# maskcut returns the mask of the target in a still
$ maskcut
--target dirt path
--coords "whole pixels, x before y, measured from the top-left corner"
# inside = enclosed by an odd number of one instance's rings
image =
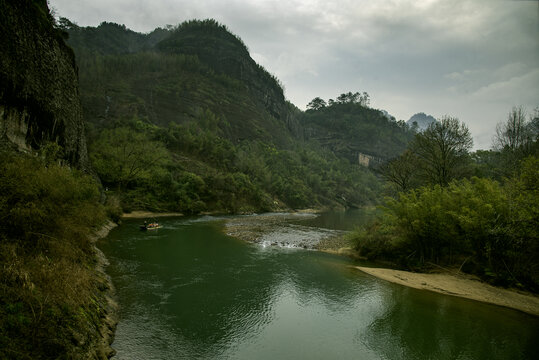
[[[458,276],[446,273],[435,274],[415,273],[404,271],[381,268],[373,268],[356,266],[357,269],[381,279],[414,288],[427,290],[449,295],[461,297],[489,303],[519,310],[534,315],[539,316],[539,297],[531,294],[495,287],[482,282],[475,277],[463,274]]]

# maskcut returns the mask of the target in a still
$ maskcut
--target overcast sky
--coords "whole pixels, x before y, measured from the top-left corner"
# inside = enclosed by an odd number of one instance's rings
[[[181,0],[50,0],[50,5],[58,15],[66,17],[80,26],[95,26],[104,21],[116,22],[138,32],[147,32],[168,24],[175,25],[189,19],[213,18],[224,24],[247,44],[253,58],[283,82],[286,97],[302,110],[313,97],[334,98],[344,92],[368,91],[372,107],[386,110],[398,119],[408,120],[415,113],[424,112],[438,118],[445,115],[455,116],[466,123],[474,136],[475,148],[489,149],[496,123],[505,120],[513,105],[522,105],[530,114],[539,104],[539,1],[492,0]]]

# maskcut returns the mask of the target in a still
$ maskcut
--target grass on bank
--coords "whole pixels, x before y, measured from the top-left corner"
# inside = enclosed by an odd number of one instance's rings
[[[89,236],[93,230],[105,221],[107,210],[100,203],[100,193],[95,179],[78,171],[41,158],[3,153],[0,157],[0,238],[0,277],[0,359],[24,359],[79,358],[89,349],[91,335],[98,331],[105,301],[99,294],[98,288],[104,286],[95,276],[95,254]]]

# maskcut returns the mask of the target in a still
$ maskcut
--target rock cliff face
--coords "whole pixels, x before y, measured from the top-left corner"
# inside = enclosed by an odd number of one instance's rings
[[[88,160],[78,87],[77,72],[73,52],[64,42],[62,32],[54,28],[52,18],[45,0],[0,0],[0,146],[14,148],[20,151],[29,151],[38,149],[46,142],[55,142],[63,147],[65,159],[72,165],[83,170],[88,170]]]

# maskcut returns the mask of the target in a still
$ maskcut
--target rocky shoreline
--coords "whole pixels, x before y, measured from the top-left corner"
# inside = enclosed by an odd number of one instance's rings
[[[99,338],[94,339],[94,346],[91,347],[91,353],[88,354],[87,358],[92,359],[98,359],[103,360],[108,359],[115,355],[115,351],[111,346],[114,339],[115,331],[118,320],[117,314],[118,306],[115,297],[115,290],[110,276],[106,273],[105,269],[109,264],[108,260],[100,249],[96,246],[96,242],[100,239],[106,237],[108,234],[117,224],[109,220],[97,231],[94,234],[91,238],[96,256],[96,263],[95,267],[96,279],[99,285],[100,295],[100,319],[101,323],[98,330]]]
[[[301,220],[316,217],[316,214],[304,212],[296,212],[292,213],[270,213],[258,215],[252,215],[232,217],[224,221],[224,232],[228,235],[249,242],[258,243],[264,246],[274,246],[292,248],[319,249],[320,244],[325,244],[340,239],[344,233],[343,231],[326,229],[315,228],[301,225]]]

